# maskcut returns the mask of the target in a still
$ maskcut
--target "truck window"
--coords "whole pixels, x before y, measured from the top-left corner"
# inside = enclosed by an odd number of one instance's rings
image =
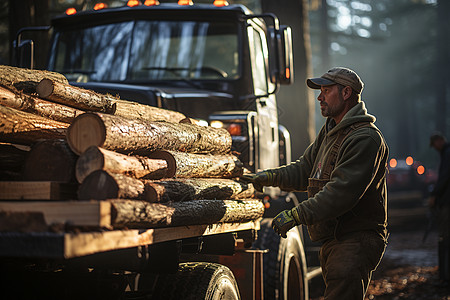
[[[102,25],[82,29],[58,32],[55,36],[53,55],[50,60],[50,68],[58,72],[64,73],[69,78],[83,75],[84,81],[123,81],[171,80],[188,79],[212,80],[235,79],[240,75],[239,58],[238,28],[236,24],[223,22],[176,21],[168,20],[139,20],[134,21]]]

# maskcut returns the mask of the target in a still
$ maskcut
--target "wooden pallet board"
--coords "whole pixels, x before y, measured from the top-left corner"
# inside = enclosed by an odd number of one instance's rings
[[[256,221],[237,224],[228,223],[208,225],[198,225],[186,227],[181,227],[163,228],[143,230],[119,230],[99,232],[71,233],[0,233],[0,256],[7,257],[29,257],[52,258],[74,258],[101,252],[128,248],[146,245],[173,240],[201,236],[246,230],[255,230],[259,229],[259,223]]]
[[[78,185],[77,184],[49,181],[0,181],[0,199],[3,200],[63,200],[76,199]]]
[[[111,207],[109,202],[105,201],[0,201],[0,211],[15,212],[37,212],[43,214],[47,225],[58,223],[67,224],[77,226],[111,227]]]

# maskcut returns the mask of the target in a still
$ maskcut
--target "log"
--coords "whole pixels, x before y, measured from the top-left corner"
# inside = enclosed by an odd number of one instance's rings
[[[60,122],[25,112],[24,112],[0,105],[0,142],[5,142],[29,145],[39,140],[46,139],[61,139],[65,137],[67,128],[69,124]]]
[[[132,120],[141,120],[149,122],[162,121],[177,123],[186,118],[184,114],[174,111],[133,102],[119,99],[112,101],[116,105],[116,109],[114,115],[118,116]]]
[[[78,116],[86,112],[67,106],[44,100],[21,92],[16,90],[10,90],[6,88],[0,87],[0,104],[8,107],[42,116],[54,120],[67,123],[70,123]]]
[[[63,83],[68,84],[68,81],[65,76],[59,73],[49,71],[41,70],[34,70],[23,68],[19,68],[10,66],[0,65],[0,85],[7,87],[12,87],[18,90],[21,90],[27,93],[34,93],[37,85],[43,78],[48,78],[54,81]]]
[[[83,181],[78,190],[78,200],[101,200],[119,198],[136,199],[145,200],[145,187],[143,182],[137,179],[121,174],[116,174],[102,170],[97,170],[88,175]]]
[[[75,173],[75,168],[77,157],[71,150],[66,141],[62,139],[56,139],[54,140],[50,140],[40,141],[33,145],[25,161],[23,172],[23,179],[30,181],[49,181],[72,182],[76,182]]]
[[[30,147],[28,146],[19,145],[7,143],[0,143],[0,180],[22,180],[22,173],[24,164],[29,151],[30,151]]]
[[[117,98],[107,94],[105,95],[97,93],[93,91],[58,82],[50,79],[45,78],[41,80],[36,88],[36,91],[40,97],[51,101],[83,110],[94,111],[99,111],[109,113],[114,113],[115,109],[115,105],[111,102]]]
[[[100,200],[120,198],[127,199],[145,200],[151,202],[186,201],[204,199],[234,199],[251,198],[254,192],[253,185],[228,179],[179,179],[155,181],[149,180],[140,180],[121,174],[116,174],[102,170],[97,170],[88,175],[83,181],[78,190],[78,199],[83,200]]]
[[[178,202],[162,204],[156,203],[149,203],[144,201],[128,200],[110,200],[111,206],[111,221],[113,226],[134,228],[151,227],[183,226],[222,223],[241,223],[259,219],[264,215],[264,205],[260,200],[252,199],[248,199],[243,201],[229,200],[203,200],[183,202]]]
[[[238,199],[251,198],[255,192],[252,184],[227,179],[199,178],[180,178],[178,179],[169,179],[150,182],[150,181],[145,182],[145,187],[146,199],[151,202],[159,202],[176,201],[174,202],[208,199]]]
[[[188,178],[211,178],[215,177],[222,178],[233,178],[241,176],[243,173],[243,164],[237,157],[231,154],[216,155],[206,154],[197,154],[172,151],[156,151],[147,157],[158,159],[163,159],[167,162],[169,171],[167,177]]]
[[[130,120],[116,116],[99,113],[86,113],[77,117],[70,126],[67,133],[67,139],[70,146],[75,153],[80,154],[86,150],[89,146],[96,146],[126,154],[131,153],[139,155],[146,155],[157,150],[173,150],[196,153],[228,153],[231,149],[231,136],[225,129],[219,128],[205,127],[189,124],[182,124],[166,122],[148,122],[137,120]]]
[[[97,170],[104,170],[109,172],[122,174],[137,178],[152,179],[160,179],[165,177],[168,169],[166,161],[161,159],[152,159],[140,156],[129,156],[101,148],[96,146],[91,146],[78,158],[76,165],[76,177],[79,183],[82,183],[85,178],[91,173]]]

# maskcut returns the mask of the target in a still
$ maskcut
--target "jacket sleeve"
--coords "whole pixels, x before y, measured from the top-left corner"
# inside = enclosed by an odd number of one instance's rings
[[[359,201],[371,184],[379,168],[385,168],[385,161],[388,150],[379,133],[375,130],[371,128],[365,128],[357,131],[347,138],[341,147],[339,155],[337,159],[336,166],[332,172],[330,180],[319,193],[299,204],[297,208],[302,217],[304,223],[308,225],[338,217],[352,209]]]
[[[280,187],[281,190],[288,191],[306,191],[308,184],[308,179],[311,173],[317,153],[324,136],[324,128],[322,128],[315,141],[307,148],[302,156],[296,161],[288,165],[273,169],[269,170],[275,174],[274,178],[274,182],[273,186]]]
[[[440,166],[440,171],[438,179],[433,190],[431,194],[439,198],[440,197],[444,194],[450,183],[450,146],[446,147],[445,151],[442,156]]]

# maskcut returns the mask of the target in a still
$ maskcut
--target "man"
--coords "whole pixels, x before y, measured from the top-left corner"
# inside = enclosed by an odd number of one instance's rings
[[[308,198],[293,209],[282,211],[273,219],[272,226],[282,237],[286,237],[286,232],[298,224],[307,225],[311,240],[323,242],[319,255],[326,287],[324,296],[326,300],[334,299],[339,300],[364,299],[372,272],[377,266],[384,252],[387,238],[386,189],[385,177],[387,168],[388,148],[381,133],[374,125],[375,117],[368,114],[360,96],[363,89],[363,82],[355,72],[347,68],[338,67],[330,70],[319,78],[307,79],[307,85],[313,89],[321,89],[318,98],[322,115],[327,118],[325,123],[315,140],[297,161],[289,165],[252,174],[243,177],[257,186],[277,186],[284,190],[308,191]]]
[[[439,232],[438,250],[439,270],[439,277],[443,285],[449,285],[450,279],[450,145],[446,140],[444,136],[440,134],[435,134],[430,137],[430,146],[434,148],[440,155],[440,162],[437,181],[429,199],[429,206],[436,209],[438,214]]]

